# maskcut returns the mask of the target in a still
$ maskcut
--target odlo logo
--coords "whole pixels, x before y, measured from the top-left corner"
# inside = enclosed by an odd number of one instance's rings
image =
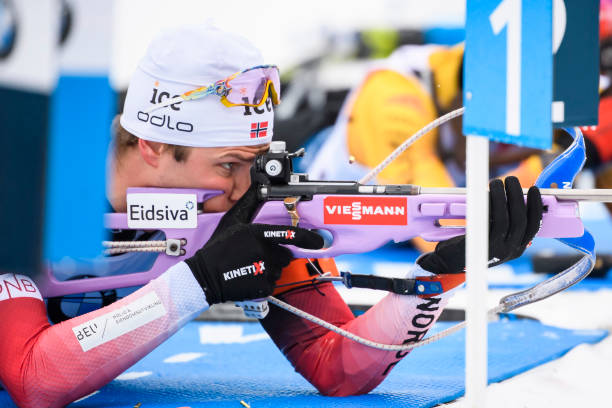
[[[243,276],[251,274],[254,276],[258,275],[262,275],[265,268],[264,261],[259,261],[252,264],[253,265],[249,265],[229,271],[223,274],[225,282],[226,281],[233,279],[237,277]]]
[[[267,238],[284,238],[290,240],[294,239],[295,237],[295,231],[291,230],[287,230],[283,231],[264,231],[264,237]]]
[[[194,127],[192,123],[181,121],[177,121],[173,120],[170,114],[158,114],[152,113],[150,114],[142,111],[138,111],[137,116],[138,120],[159,127],[165,127],[169,129],[188,133],[192,132]],[[152,104],[158,104],[172,96],[167,91],[159,91],[157,87],[160,83],[156,82],[152,92],[152,96],[149,102]],[[170,109],[176,111],[180,111],[180,104],[183,102],[178,102],[169,106]],[[173,98],[179,95],[174,95]]]

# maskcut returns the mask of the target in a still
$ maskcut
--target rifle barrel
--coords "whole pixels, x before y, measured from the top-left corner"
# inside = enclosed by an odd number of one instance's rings
[[[583,201],[604,202],[612,202],[612,189],[565,189],[541,188],[540,191],[542,195],[552,195],[561,200]],[[448,188],[426,187],[421,187],[419,193],[422,194],[449,194],[466,195],[466,188]],[[524,188],[523,190],[526,195],[527,193],[528,189]]]

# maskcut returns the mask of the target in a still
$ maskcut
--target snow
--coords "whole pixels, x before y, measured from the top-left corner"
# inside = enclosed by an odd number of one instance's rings
[[[612,290],[606,289],[595,291],[569,290],[532,304],[515,310],[516,313],[533,317],[548,325],[571,329],[605,329],[612,330]],[[487,298],[487,304],[489,308],[495,307],[503,296],[510,294],[513,290],[489,290]],[[464,309],[466,301],[466,290],[460,290],[450,299],[448,307]]]
[[[558,408],[593,407],[609,406],[605,403],[609,398],[610,393],[609,389],[612,371],[612,338],[608,337],[596,345],[579,345],[561,358],[535,368],[502,382],[489,385],[486,394],[487,406],[499,408],[534,407],[554,407]],[[459,408],[467,406],[462,398],[454,402],[441,405],[445,407]]]
[[[499,408],[510,407],[543,407],[572,408],[586,406],[599,407],[608,404],[612,374],[612,337],[609,336],[599,343],[594,345],[584,344],[573,349],[561,358],[535,368],[507,380],[490,385],[487,389],[487,406]],[[545,324],[560,327],[585,330],[594,329],[606,329],[612,331],[612,290],[604,289],[597,291],[589,291],[575,290],[567,291],[517,310],[517,313],[535,317]],[[488,305],[494,306],[500,298],[511,291],[490,290],[487,299]],[[465,291],[460,291],[449,301],[449,307],[460,308],[465,304]],[[456,408],[467,406],[463,398],[442,406]]]

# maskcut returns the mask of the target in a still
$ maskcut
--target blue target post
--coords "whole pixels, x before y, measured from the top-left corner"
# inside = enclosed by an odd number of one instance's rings
[[[468,407],[486,407],[485,391],[487,382],[487,344],[486,281],[488,246],[488,223],[489,139],[501,142],[544,149],[552,147],[552,126],[591,124],[597,120],[598,93],[598,1],[562,0],[468,0],[466,18],[465,75],[464,100],[465,112],[463,131],[467,136],[467,226],[466,249],[467,288],[468,292],[466,343],[466,401]]]

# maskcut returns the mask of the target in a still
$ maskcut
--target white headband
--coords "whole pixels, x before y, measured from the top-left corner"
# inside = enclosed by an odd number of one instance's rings
[[[138,137],[147,140],[184,146],[211,147],[258,145],[271,142],[273,134],[273,105],[270,99],[260,107],[225,107],[217,95],[209,95],[200,99],[178,103],[146,113],[150,107],[164,100],[205,85],[209,85],[244,69],[263,64],[263,58],[257,49],[244,38],[207,26],[185,26],[164,32],[153,40],[130,82],[120,122],[123,128]]]

